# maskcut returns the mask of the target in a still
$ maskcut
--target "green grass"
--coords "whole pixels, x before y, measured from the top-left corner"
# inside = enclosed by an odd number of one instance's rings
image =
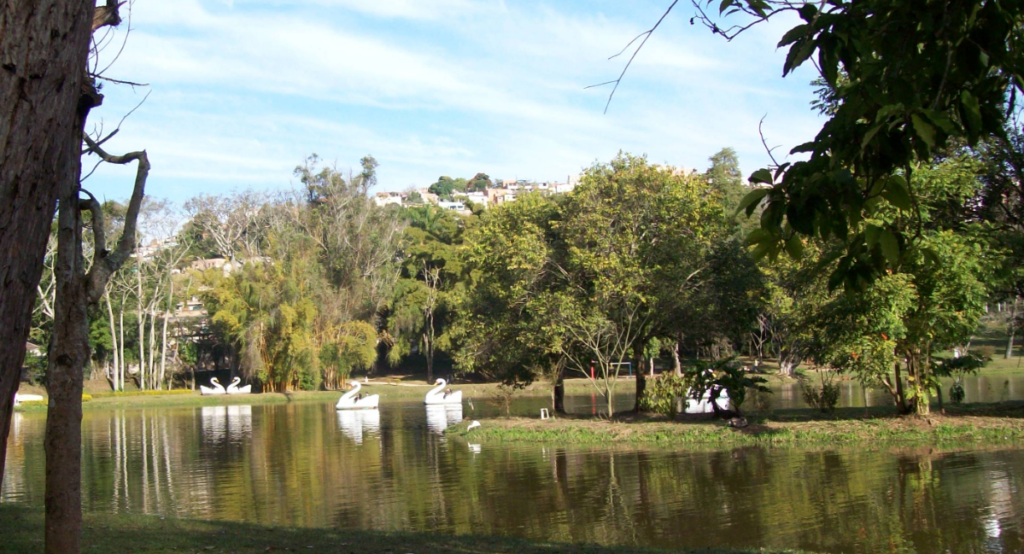
[[[625,444],[680,448],[722,449],[747,446],[786,447],[836,446],[841,445],[901,446],[931,445],[945,447],[1015,444],[1024,443],[1024,403],[1015,403],[960,408],[945,415],[937,414],[927,417],[879,417],[823,418],[810,410],[794,411],[783,419],[753,419],[748,427],[741,429],[730,428],[722,421],[670,421],[662,418],[630,417],[610,421],[568,417],[546,420],[523,418],[499,418],[482,420],[482,427],[467,431],[465,422],[446,431],[475,443],[513,443],[518,442],[593,445]]]
[[[83,403],[83,410],[124,408],[180,407],[243,404],[249,405],[280,404],[295,402],[325,402],[336,401],[344,391],[301,391],[285,393],[265,393],[242,395],[201,396],[199,392],[178,389],[170,391],[93,392],[91,401]],[[379,394],[382,401],[405,401],[422,400],[424,396],[433,386],[420,381],[391,384],[386,381],[371,381],[363,386],[362,393],[367,394]],[[498,384],[453,384],[454,389],[463,391],[464,397],[480,401],[488,399]],[[517,397],[545,397],[551,394],[550,384],[540,381],[517,393]],[[566,379],[566,389],[569,394],[584,392],[593,389],[588,381],[583,379]],[[17,411],[29,412],[46,411],[46,402],[25,402],[16,408]],[[32,388],[31,392],[45,395],[45,391]]]
[[[652,554],[674,552],[693,554],[708,554],[799,553],[789,550],[687,549],[674,551],[621,546],[604,546],[532,541],[512,538],[418,533],[272,527],[240,523],[186,520],[148,516],[133,516],[102,514],[87,514],[83,522],[82,553],[89,554],[143,552],[151,554],[178,553],[221,553],[252,554],[270,552],[325,552],[347,554],[414,553],[593,554]],[[0,505],[0,525],[4,538],[3,552],[10,554],[35,554],[43,551],[43,514],[41,510],[11,505]]]

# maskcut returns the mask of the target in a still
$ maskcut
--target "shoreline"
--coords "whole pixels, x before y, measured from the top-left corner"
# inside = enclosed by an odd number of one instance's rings
[[[206,406],[231,405],[256,405],[322,402],[335,402],[347,391],[297,391],[285,393],[271,392],[240,395],[223,395],[203,396],[197,391],[193,392],[182,389],[175,389],[171,391],[132,391],[120,393],[85,391],[92,399],[82,402],[83,410],[134,408]],[[382,401],[410,401],[423,398],[434,386],[423,383],[392,383],[381,381],[371,381],[365,384],[361,381],[363,394],[379,394]],[[497,384],[488,383],[484,384],[457,384],[452,387],[462,391],[465,398],[482,403],[487,401]],[[551,396],[552,388],[547,382],[536,382],[517,394],[516,398],[542,398]],[[592,388],[588,381],[580,379],[566,380],[566,394],[577,394]],[[41,402],[26,402],[15,407],[15,412],[45,412],[47,408],[45,400]],[[27,390],[35,394],[39,389],[34,387]]]
[[[497,536],[458,535],[420,532],[401,532],[268,526],[237,522],[179,519],[148,515],[117,515],[101,513],[85,513],[83,521],[82,553],[143,552],[154,554],[185,552],[204,552],[244,554],[261,554],[265,552],[343,552],[351,554],[446,552],[504,554],[663,554],[671,552],[685,554],[801,554],[801,550],[725,548],[660,549],[613,545],[578,544]],[[43,526],[43,510],[22,505],[0,504],[0,528],[11,531],[5,535],[5,552],[12,554],[38,553],[42,548]]]
[[[445,433],[475,443],[522,443],[576,445],[622,445],[725,449],[754,446],[767,448],[864,445],[877,446],[939,446],[952,447],[994,445],[1024,445],[1024,403],[1014,402],[997,405],[976,405],[958,409],[955,413],[920,416],[873,415],[841,418],[822,416],[810,410],[792,411],[774,418],[750,418],[748,428],[731,428],[723,420],[671,420],[654,416],[634,415],[608,420],[567,416],[543,420],[532,418],[491,418],[480,420],[481,426],[467,431],[468,422],[464,422],[449,428]]]

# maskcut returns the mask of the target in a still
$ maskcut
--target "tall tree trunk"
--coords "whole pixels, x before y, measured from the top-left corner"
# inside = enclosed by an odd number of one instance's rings
[[[125,383],[125,375],[127,364],[125,357],[124,321],[125,296],[123,297],[119,314],[120,353],[121,365],[119,379],[119,390],[124,391]]]
[[[145,343],[144,339],[145,331],[145,314],[142,303],[142,268],[141,266],[142,262],[139,250],[136,248],[136,260],[139,266],[136,271],[137,277],[137,314],[139,341],[138,343],[139,357],[139,385],[142,390],[146,390],[145,353]]]
[[[635,398],[634,411],[638,413],[643,411],[642,407],[646,397],[646,375],[644,365],[644,357],[638,352],[635,356],[635,360],[633,360],[635,367]]]
[[[161,390],[161,384],[156,373],[155,354],[156,350],[155,333],[155,323],[156,315],[155,302],[150,306],[149,323],[150,327],[149,332],[149,374],[152,381],[152,388],[155,390]]]
[[[89,103],[80,103],[88,56],[92,14],[94,3],[68,0],[7,0],[0,12],[0,81],[0,126],[0,253],[0,326],[4,330],[0,337],[0,440],[0,484],[3,478],[14,397],[20,383],[32,313],[60,185],[63,179],[71,178],[75,165],[80,162],[80,132]]]
[[[680,346],[678,341],[674,343],[672,350],[673,362],[673,369],[676,376],[681,377],[682,375],[682,369],[679,351]]]
[[[910,406],[917,415],[928,415],[930,412],[930,392],[924,381],[926,369],[922,365],[919,355],[915,354],[910,354],[907,358],[907,367],[908,381],[914,393],[914,397]]]
[[[49,399],[44,446],[46,461],[45,494],[45,550],[47,554],[75,554],[79,553],[81,526],[81,436],[83,369],[89,361],[89,331],[88,308],[100,301],[111,274],[118,270],[130,253],[149,165],[144,151],[123,157],[111,157],[103,152],[97,144],[83,134],[80,127],[77,134],[90,145],[90,151],[113,163],[139,162],[136,184],[126,215],[122,236],[114,252],[106,249],[104,221],[101,205],[90,195],[90,200],[80,199],[81,147],[75,143],[67,174],[60,184],[55,278],[57,295],[55,303],[54,331],[49,349],[48,384]],[[86,274],[82,249],[82,211],[86,208],[92,213],[92,234],[95,244],[92,268]],[[80,122],[84,128],[84,112]]]
[[[119,355],[118,352],[118,343],[113,312],[109,295],[109,291],[105,291],[104,296],[108,310],[108,315],[112,344],[112,358],[113,368],[112,372],[113,390],[116,391],[120,390],[118,380]]]
[[[553,389],[553,407],[554,413],[561,414],[566,414],[564,403],[565,394],[563,370],[559,370],[556,377]]]
[[[1018,299],[1019,298],[1015,297],[1012,305],[1007,323],[1007,334],[1008,338],[1004,358],[1007,359],[1012,359],[1013,355],[1013,348],[1016,326],[1016,311]]]
[[[895,386],[897,399],[897,408],[900,414],[905,414],[909,413],[907,402],[906,395],[902,381],[900,363],[896,362],[894,365]]]
[[[81,398],[83,386],[83,369],[89,358],[87,298],[80,244],[82,228],[78,200],[77,174],[70,185],[63,181],[59,205],[58,226],[58,245],[55,275],[57,283],[53,333],[49,349],[47,383],[49,397],[44,444],[46,464],[45,481],[45,550],[47,554],[79,553],[81,525]]]

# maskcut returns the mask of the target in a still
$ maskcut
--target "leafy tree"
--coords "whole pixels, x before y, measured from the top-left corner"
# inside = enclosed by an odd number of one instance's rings
[[[458,178],[454,179],[448,176],[440,176],[437,181],[428,188],[428,192],[438,195],[440,198],[448,200],[452,199],[455,193],[467,192],[467,181],[462,178]]]
[[[672,169],[652,166],[643,158],[621,154],[608,164],[598,164],[586,171],[579,186],[567,197],[558,226],[565,249],[564,272],[565,287],[560,303],[562,325],[572,332],[576,343],[587,355],[571,348],[565,350],[575,370],[590,376],[590,359],[597,360],[603,381],[600,388],[611,404],[611,388],[620,365],[628,361],[641,368],[646,348],[657,337],[672,337],[679,322],[688,316],[698,292],[709,280],[714,248],[727,232],[720,200],[702,177],[679,174]],[[636,386],[638,403],[643,400],[645,383],[644,372],[637,372]]]
[[[934,353],[967,342],[976,329],[988,298],[998,257],[976,224],[957,230],[946,229],[944,216],[950,204],[964,204],[973,201],[978,186],[976,161],[958,156],[933,166],[916,166],[915,171],[920,178],[919,221],[922,229],[918,248],[904,254],[900,271],[887,274],[875,280],[860,295],[848,294],[838,296],[821,309],[818,325],[824,333],[821,343],[821,359],[837,367],[854,371],[864,383],[880,385],[889,391],[902,412],[928,413],[930,396],[936,388]],[[902,230],[915,223],[900,219],[903,211],[883,208],[874,212],[875,218],[866,220],[864,233],[868,241],[893,242],[886,234],[887,226]],[[880,247],[895,257],[896,244]]]
[[[319,354],[319,360],[327,386],[336,389],[341,388],[353,370],[369,369],[377,358],[377,330],[370,323],[362,321],[351,321],[342,324],[322,338]]]
[[[456,362],[461,371],[477,371],[508,384],[528,382],[541,375],[547,375],[555,385],[554,411],[563,411],[561,381],[564,358],[561,354],[561,343],[564,339],[563,330],[549,309],[548,301],[558,286],[558,255],[555,251],[559,233],[554,226],[559,216],[558,206],[552,199],[536,194],[530,194],[487,212],[479,225],[470,231],[459,254],[465,265],[466,284],[452,295],[454,315],[450,334]]]
[[[466,186],[466,191],[469,192],[485,191],[493,186],[491,178],[486,173],[476,173],[468,182]]]
[[[1024,89],[1020,26],[1024,20],[1024,5],[978,0],[953,3],[939,2],[838,1],[819,4],[786,1],[722,0],[718,7],[729,17],[751,18],[735,26],[720,25],[702,10],[712,1],[697,2],[698,20],[729,40],[752,25],[786,13],[797,14],[804,21],[786,32],[778,46],[790,48],[782,70],[784,76],[813,57],[821,77],[833,92],[825,123],[815,139],[794,148],[791,153],[805,155],[808,159],[756,171],[749,180],[767,187],[751,192],[741,204],[751,213],[763,201],[760,233],[752,237],[757,254],[775,257],[784,249],[791,251],[795,234],[839,237],[848,246],[843,260],[833,268],[833,284],[860,290],[888,269],[899,271],[905,256],[912,257],[921,237],[919,224],[900,229],[888,222],[883,229],[892,235],[884,241],[871,240],[862,222],[880,201],[904,212],[904,219],[919,220],[921,183],[913,171],[918,163],[927,163],[951,141],[962,140],[973,147],[981,138],[1006,136],[1007,102]]]
[[[242,270],[223,277],[214,272],[211,292],[207,296],[213,323],[221,327],[240,353],[242,371],[262,383],[264,388],[281,392],[300,388],[311,390],[318,388],[321,381],[319,369],[319,349],[314,340],[314,325],[317,315],[317,308],[313,299],[316,284],[314,266],[307,256],[261,264],[248,264]]]
[[[710,166],[705,174],[705,177],[714,190],[718,193],[726,212],[738,225],[743,223],[735,213],[745,195],[751,190],[744,180],[739,165],[738,156],[733,148],[725,147],[709,158]]]

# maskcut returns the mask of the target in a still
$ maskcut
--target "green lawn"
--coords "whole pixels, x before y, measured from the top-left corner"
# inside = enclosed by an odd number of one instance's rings
[[[184,520],[151,516],[133,516],[102,514],[86,514],[81,551],[86,554],[138,553],[158,554],[183,553],[209,553],[262,554],[266,552],[289,552],[347,554],[419,553],[556,554],[654,554],[672,552],[692,554],[739,554],[798,553],[790,550],[689,549],[672,551],[621,546],[606,546],[554,543],[508,538],[437,534],[273,527],[227,522]],[[35,554],[43,551],[43,514],[41,510],[6,504],[0,506],[0,526],[4,540],[2,551],[8,554]]]
[[[749,426],[741,429],[729,427],[723,421],[705,420],[671,421],[665,418],[627,415],[610,421],[583,417],[562,417],[546,420],[527,418],[497,418],[481,420],[482,426],[468,431],[466,421],[445,431],[473,443],[494,442],[520,442],[574,444],[637,444],[692,449],[728,449],[745,446],[788,447],[808,447],[862,444],[872,446],[915,446],[924,445],[955,448],[970,446],[1024,444],[1024,402],[1007,402],[999,404],[981,404],[947,408],[947,414],[936,414],[926,417],[897,417],[891,408],[877,408],[866,412],[862,409],[837,410],[835,416],[827,416],[807,409],[782,411],[769,419],[752,418]]]
[[[202,396],[198,392],[188,393],[178,390],[169,395],[151,391],[142,392],[132,391],[114,394],[104,391],[83,404],[83,409],[175,407],[244,404],[248,405],[279,404],[294,402],[325,402],[336,401],[344,391],[300,391],[288,393],[266,393],[243,395]],[[420,401],[433,386],[422,381],[372,380],[363,385],[362,394],[379,394],[382,401]],[[452,388],[463,391],[464,397],[479,402],[486,401],[497,388],[497,383],[482,384],[454,384]],[[551,395],[551,385],[545,381],[539,381],[517,393],[518,397],[547,397]],[[593,387],[584,379],[566,379],[566,393],[571,394],[593,391]],[[44,403],[27,403],[18,407],[18,411],[43,411],[47,408]],[[45,390],[35,387],[22,387],[21,393],[45,394]]]

